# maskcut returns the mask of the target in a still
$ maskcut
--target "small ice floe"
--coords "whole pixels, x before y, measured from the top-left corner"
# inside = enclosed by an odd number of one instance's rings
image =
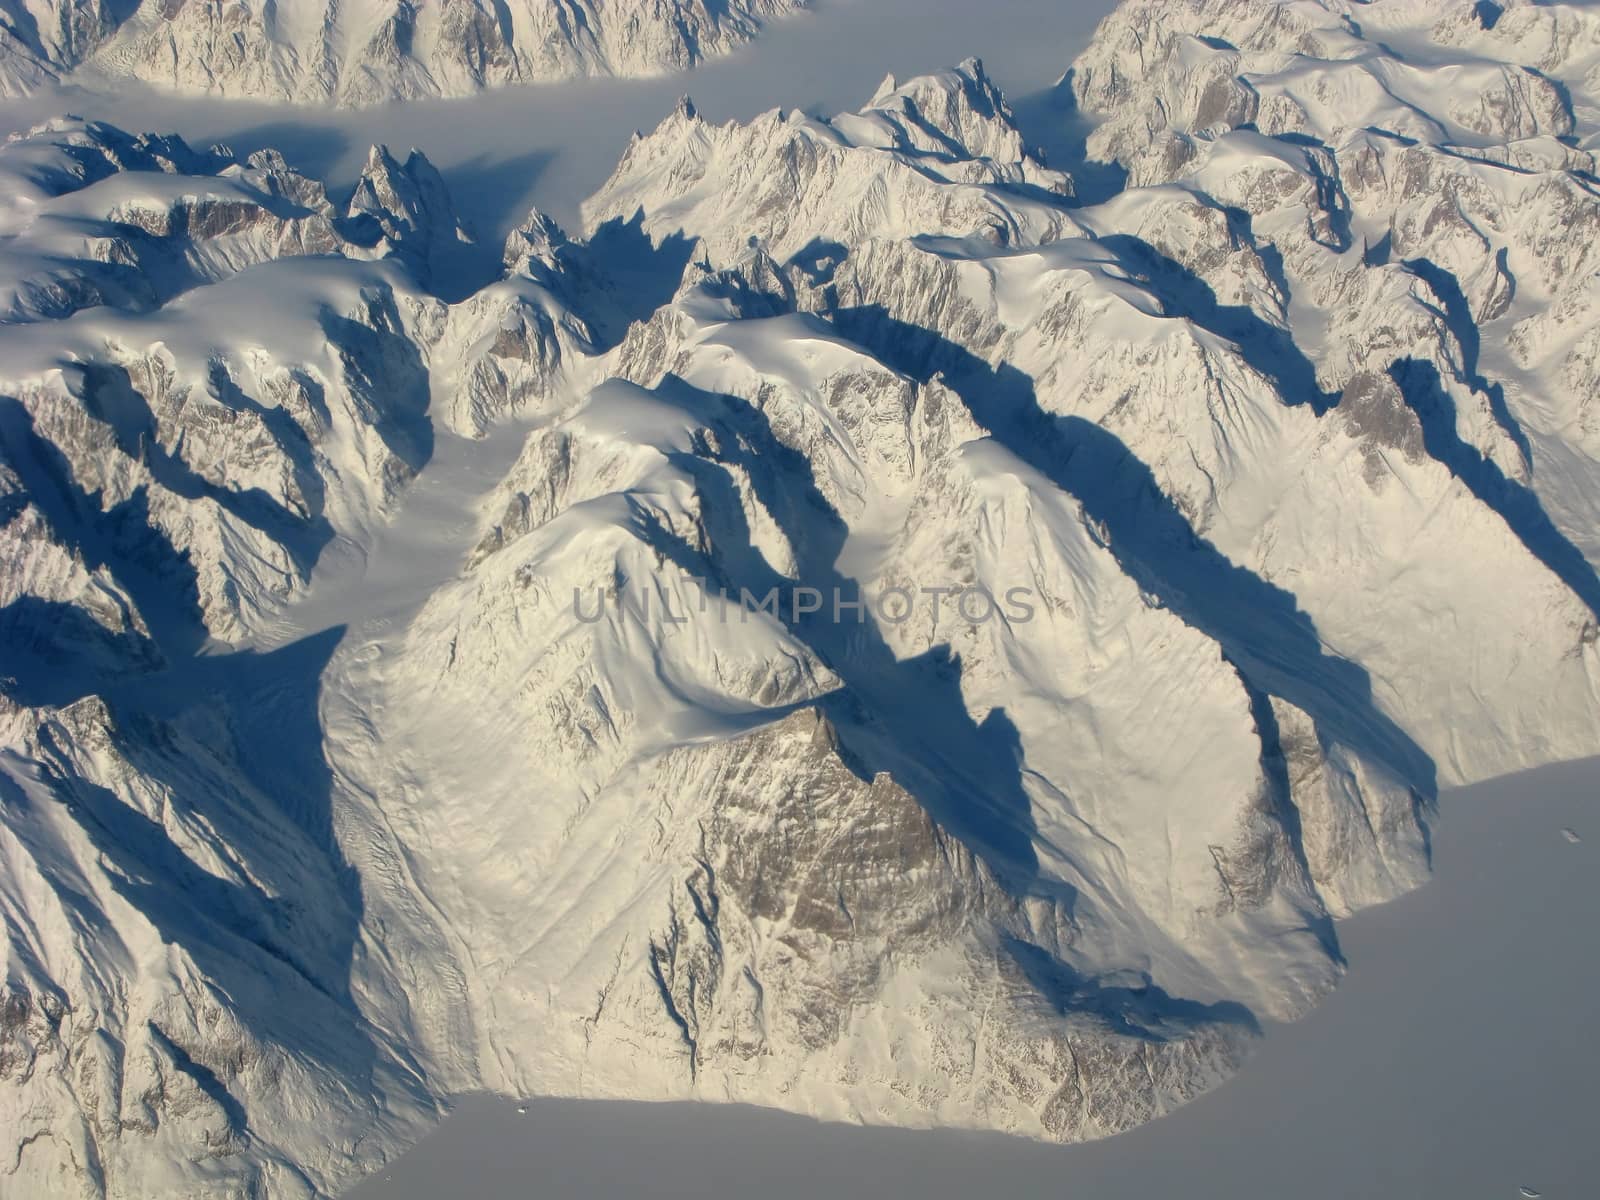
[[[1561,830],[1562,835],[1566,841],[1572,844],[1579,844],[1582,840],[1579,834],[1569,827]]]
[[[1519,1189],[1520,1196],[1535,1200],[1543,1195],[1541,1192],[1531,1187],[1523,1186]]]

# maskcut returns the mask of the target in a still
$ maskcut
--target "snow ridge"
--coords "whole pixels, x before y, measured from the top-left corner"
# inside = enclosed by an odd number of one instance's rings
[[[681,70],[729,51],[757,36],[763,24],[802,9],[806,0],[511,0],[450,0],[441,4],[416,4],[408,0],[229,0],[144,0],[119,6],[81,0],[0,0],[0,96],[19,95],[83,69],[114,77],[129,77],[180,91],[255,99],[359,107],[400,99],[468,95],[485,88],[593,75],[647,76]]]

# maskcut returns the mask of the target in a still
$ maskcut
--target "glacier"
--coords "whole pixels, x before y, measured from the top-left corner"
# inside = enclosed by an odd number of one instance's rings
[[[0,145],[0,885],[7,972],[0,1022],[5,1187],[33,1195],[329,1195],[388,1161],[462,1093],[745,1102],[867,1124],[976,1127],[1057,1142],[1105,1137],[1167,1113],[1237,1071],[1263,1024],[1306,1014],[1345,969],[1336,921],[1424,882],[1439,789],[1598,753],[1595,339],[1600,12],[1431,0],[1127,0],[1064,73],[1046,111],[1092,126],[1079,161],[1050,164],[979,61],[881,85],[856,112],[710,122],[686,99],[629,145],[570,233],[538,210],[486,248],[426,156],[373,146],[348,197],[267,149],[245,155],[69,116]],[[743,595],[804,586],[851,598],[941,586],[1038,596],[1032,621],[834,621],[832,612],[748,611]],[[484,286],[458,287],[464,254],[496,264]]]

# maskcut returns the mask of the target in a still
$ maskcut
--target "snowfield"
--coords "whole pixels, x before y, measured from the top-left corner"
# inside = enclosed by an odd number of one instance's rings
[[[331,1195],[396,1155],[462,1094],[736,1102],[867,1124],[981,1129],[1064,1143],[1125,1132],[1200,1096],[1235,1072],[1265,1025],[1307,1014],[1345,970],[1337,922],[1426,880],[1440,789],[1600,753],[1598,383],[1600,12],[1434,0],[1131,0],[1110,15],[1031,120],[1091,131],[1078,160],[1047,161],[979,60],[879,86],[856,112],[709,121],[686,99],[630,142],[571,230],[536,210],[486,244],[426,155],[373,146],[347,195],[267,149],[243,154],[63,116],[0,145],[0,890],[7,972],[0,1017],[4,1186],[25,1195]],[[844,619],[745,599],[800,588],[867,603],[892,587],[1034,597],[1031,619]]]

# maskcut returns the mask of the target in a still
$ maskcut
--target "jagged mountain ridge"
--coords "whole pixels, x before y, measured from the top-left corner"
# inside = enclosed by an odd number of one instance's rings
[[[7,940],[4,1064],[19,1187],[70,1194],[317,1194],[384,1158],[457,1090],[752,1100],[850,1120],[975,1125],[1070,1141],[1130,1127],[1232,1071],[1262,1016],[1293,1016],[1337,978],[1336,916],[1420,883],[1437,786],[1594,750],[1594,609],[1583,404],[1593,186],[1581,86],[1569,130],[1399,135],[1310,121],[1279,131],[1149,102],[1119,39],[1212,19],[1205,8],[1114,15],[1067,81],[1082,106],[1115,108],[1090,150],[1123,162],[1130,185],[1093,206],[1030,154],[979,65],[880,89],[864,111],[826,122],[787,113],[716,128],[684,106],[629,150],[574,241],[536,213],[506,242],[504,278],[455,305],[430,294],[428,265],[461,234],[425,161],[378,153],[345,207],[271,155],[245,161],[68,122],[8,144],[4,430]],[[743,591],[1022,582],[1038,596],[1034,621],[854,623],[743,611]],[[1326,72],[1373,52],[1331,7],[1232,5],[1251,45],[1330,26]],[[1176,34],[1149,78],[1187,95],[1177,64],[1208,81],[1231,51]],[[1410,5],[1400,29],[1437,29],[1446,7]]]
[[[114,78],[126,77],[182,91],[255,99],[357,107],[401,99],[468,95],[488,87],[548,81],[590,75],[648,76],[681,70],[745,44],[767,22],[802,8],[805,0],[520,0],[491,4],[470,0],[418,5],[407,0],[362,0],[356,4],[309,0],[136,0],[120,3],[78,0],[2,0],[0,15],[0,95],[21,95],[83,68]]]

